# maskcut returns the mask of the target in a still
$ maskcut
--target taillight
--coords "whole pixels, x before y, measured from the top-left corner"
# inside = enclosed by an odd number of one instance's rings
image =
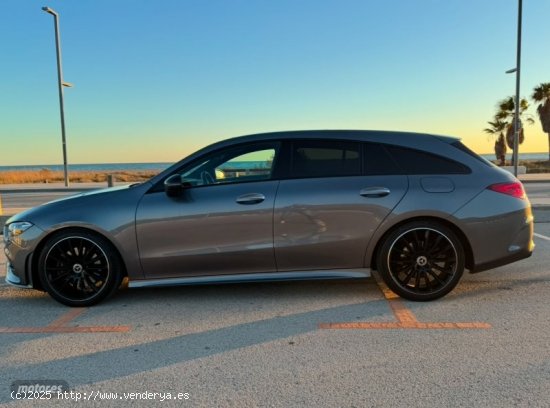
[[[525,191],[521,182],[516,182],[499,183],[488,186],[488,189],[500,193],[512,196],[521,199],[525,199],[526,197]]]

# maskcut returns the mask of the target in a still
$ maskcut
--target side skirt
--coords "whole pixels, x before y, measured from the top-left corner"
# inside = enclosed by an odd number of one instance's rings
[[[237,274],[231,275],[201,276],[174,278],[154,279],[134,280],[129,282],[128,286],[132,288],[142,287],[163,286],[192,285],[234,283],[257,282],[306,280],[352,279],[365,278],[371,277],[371,272],[370,268],[358,268],[356,269],[319,270],[315,271],[292,271],[265,273]]]

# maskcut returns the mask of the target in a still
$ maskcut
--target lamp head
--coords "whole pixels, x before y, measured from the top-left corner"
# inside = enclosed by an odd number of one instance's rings
[[[57,16],[57,13],[52,9],[46,6],[42,7],[42,10],[52,15]]]

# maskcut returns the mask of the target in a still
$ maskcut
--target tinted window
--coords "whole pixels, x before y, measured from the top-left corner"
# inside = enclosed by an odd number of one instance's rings
[[[382,145],[374,143],[365,143],[364,148],[364,174],[369,175],[388,175],[403,174],[403,172],[396,164],[393,159]]]
[[[184,169],[180,171],[182,178],[191,185],[198,186],[212,184],[222,184],[251,181],[267,180],[271,178],[278,147],[278,143],[265,143],[257,145],[248,145],[226,149],[216,152]]]
[[[430,153],[413,149],[399,147],[391,145],[384,146],[392,156],[398,166],[407,174],[465,174],[470,173],[470,169],[466,166],[455,161]]]
[[[360,143],[341,141],[297,141],[292,143],[291,163],[291,177],[299,178],[304,177],[321,177],[361,175]]]

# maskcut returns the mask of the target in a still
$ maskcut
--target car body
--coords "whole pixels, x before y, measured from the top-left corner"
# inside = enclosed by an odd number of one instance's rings
[[[404,132],[336,130],[278,132],[244,136],[215,143],[191,155],[142,184],[93,191],[54,201],[17,214],[7,221],[4,232],[8,284],[48,291],[57,301],[73,306],[92,305],[114,292],[126,275],[130,287],[276,280],[366,278],[376,268],[392,290],[411,300],[429,300],[441,297],[454,288],[465,269],[473,273],[526,258],[533,252],[533,218],[530,205],[520,181],[467,149],[457,138]]]

